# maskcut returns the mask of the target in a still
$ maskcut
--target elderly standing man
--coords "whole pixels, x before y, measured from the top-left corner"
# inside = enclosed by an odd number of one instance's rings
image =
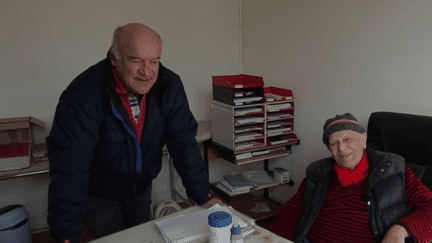
[[[197,123],[189,107],[183,85],[179,76],[161,64],[162,43],[159,35],[145,24],[131,23],[115,29],[113,42],[106,58],[88,69],[76,77],[61,95],[56,111],[51,132],[47,139],[49,153],[51,182],[49,187],[48,218],[51,236],[59,242],[79,242],[82,231],[81,222],[85,220],[94,239],[146,222],[150,219],[151,189],[153,180],[161,170],[162,149],[165,144],[174,162],[175,167],[182,179],[187,195],[199,205],[206,207],[223,202],[216,198],[210,198],[208,177],[199,147],[196,141]]]
[[[298,242],[398,242],[432,242],[432,193],[405,164],[404,159],[399,155],[372,150],[366,146],[367,137],[365,130],[357,121],[352,114],[346,113],[327,120],[324,126],[323,142],[331,152],[332,158],[327,158],[314,162],[306,168],[306,177],[302,182],[297,193],[281,207],[272,231],[288,239]]]

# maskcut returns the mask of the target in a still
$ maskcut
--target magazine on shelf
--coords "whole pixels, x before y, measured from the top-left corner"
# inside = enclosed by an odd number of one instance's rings
[[[259,101],[263,99],[262,97],[258,96],[253,96],[251,97],[242,97],[234,98],[233,100],[235,103],[240,102],[248,102]]]
[[[291,123],[285,120],[276,120],[278,121],[273,121],[267,122],[267,128],[274,128],[279,127],[285,125],[289,125],[293,124],[291,121]]]
[[[271,153],[270,152],[270,150],[263,150],[261,151],[256,151],[251,153],[252,156],[257,156],[267,154]]]
[[[235,144],[235,149],[244,149],[260,145],[264,144],[254,140],[252,141],[239,142]]]
[[[249,190],[254,186],[250,185],[234,185],[230,184],[227,180],[220,180],[222,181],[217,182],[221,184],[232,191],[244,191]]]
[[[269,134],[278,133],[282,133],[292,131],[292,127],[276,127],[278,128],[273,128],[267,129],[267,133]]]
[[[239,91],[241,90],[237,91],[234,95],[236,97],[245,97],[252,96],[256,96],[258,95],[254,92],[250,91]]]
[[[230,184],[235,187],[246,187],[246,186],[250,187],[254,186],[241,174],[237,174],[233,175],[224,175],[224,179]]]
[[[266,171],[254,170],[251,171],[243,172],[243,176],[253,185],[255,189],[267,188],[268,187],[274,186],[280,184],[280,182],[274,179],[270,176],[268,175]]]
[[[267,114],[267,119],[270,120],[274,120],[287,118],[291,118],[294,116],[285,112],[276,112],[274,113]]]
[[[248,132],[244,133],[238,133],[234,135],[235,141],[245,141],[253,139],[264,135],[260,134],[262,133],[254,132]]]
[[[223,184],[217,183],[216,186],[218,188],[228,195],[231,196],[239,195],[249,193],[250,189],[242,190],[236,190],[234,191],[229,189],[225,186]]]
[[[283,103],[281,104],[267,105],[267,110],[271,112],[276,111],[282,110],[284,109],[288,109],[292,107],[292,104],[290,103]]]
[[[239,124],[243,124],[259,122],[263,122],[264,120],[264,118],[263,117],[255,116],[250,116],[246,117],[241,117],[235,118],[235,122]]]
[[[239,154],[235,156],[236,158],[236,160],[240,160],[249,158],[253,156],[251,152],[249,152],[247,153]]]
[[[269,101],[279,100],[285,98],[284,96],[274,94],[270,93],[266,93],[265,96],[266,100]],[[292,99],[292,98],[293,97],[289,98]]]
[[[239,133],[253,131],[258,131],[263,130],[263,128],[255,125],[246,125],[242,126],[236,127],[234,129],[234,133]]]
[[[234,110],[234,114],[237,115],[246,115],[246,114],[262,112],[263,110],[263,108],[261,107],[249,107],[247,108],[239,108]]]

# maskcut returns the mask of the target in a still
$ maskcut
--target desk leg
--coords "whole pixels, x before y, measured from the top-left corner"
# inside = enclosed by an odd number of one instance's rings
[[[264,162],[264,171],[268,172],[269,170],[269,159],[265,159]],[[264,197],[268,199],[270,199],[269,188],[265,188],[264,191]]]

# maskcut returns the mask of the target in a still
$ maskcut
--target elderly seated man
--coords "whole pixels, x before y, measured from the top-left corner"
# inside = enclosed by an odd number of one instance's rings
[[[353,115],[347,113],[327,120],[324,126],[323,141],[332,154],[332,158],[326,158],[315,162],[309,165],[306,170],[306,177],[300,185],[297,193],[281,207],[272,231],[286,238],[296,242],[392,242],[432,242],[432,193],[405,164],[403,157],[395,154],[371,150],[366,144],[367,136],[363,127],[359,124]]]

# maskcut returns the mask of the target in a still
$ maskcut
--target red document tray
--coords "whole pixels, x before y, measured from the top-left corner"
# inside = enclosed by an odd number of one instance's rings
[[[265,102],[270,102],[281,101],[290,100],[294,99],[294,96],[292,90],[288,89],[281,88],[270,86],[268,87],[264,87],[264,94]]]
[[[250,75],[242,74],[238,74],[240,75],[232,75],[216,76],[212,76],[213,85],[214,84],[219,85],[235,89],[240,88],[248,88],[263,87],[264,85],[263,77]]]

